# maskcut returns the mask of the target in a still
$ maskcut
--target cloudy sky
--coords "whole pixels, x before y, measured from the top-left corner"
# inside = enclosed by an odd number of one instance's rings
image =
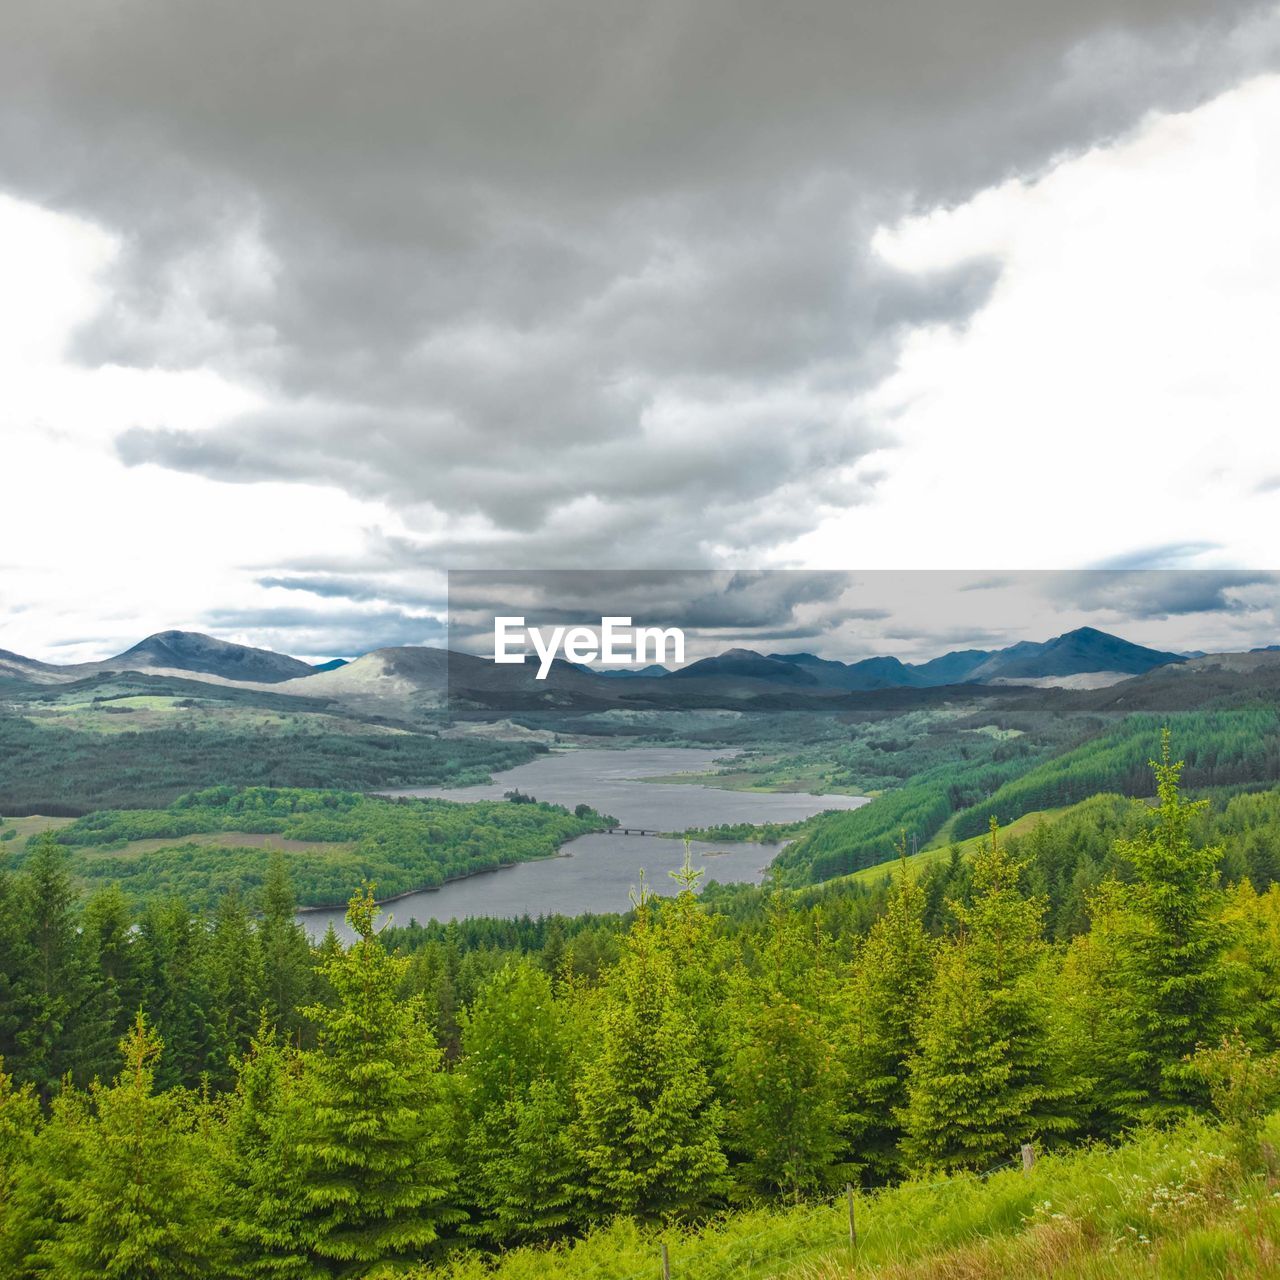
[[[1213,572],[1274,568],[1280,497],[1276,320],[1280,281],[1280,7],[1237,0],[983,0],[663,2],[471,0],[468,4],[275,0],[245,9],[179,0],[7,0],[0,26],[0,647],[56,661],[106,656],[150,631],[176,625],[318,657],[436,639],[447,569],[484,568],[1131,569],[1188,565]],[[1275,615],[1246,574],[1158,599],[1130,573],[1127,612],[1071,574],[1046,594],[1070,620],[1177,619],[1183,647],[1280,642]],[[946,648],[956,620],[937,616],[897,647]]]

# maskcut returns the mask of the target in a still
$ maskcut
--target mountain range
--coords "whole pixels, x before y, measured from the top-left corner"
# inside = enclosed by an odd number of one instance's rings
[[[846,663],[806,653],[763,653],[738,647],[672,671],[653,665],[637,671],[603,673],[560,661],[553,665],[557,684],[577,674],[593,681],[625,675],[629,680],[723,681],[852,692],[899,688],[933,688],[959,684],[1051,683],[1085,675],[1131,676],[1185,660],[1186,655],[1144,647],[1087,626],[1039,643],[1025,641],[997,650],[969,649],[954,651],[920,664],[908,663],[887,655]],[[120,654],[99,662],[57,665],[0,650],[0,675],[36,683],[59,683],[114,672],[175,673],[237,683],[355,687],[386,678],[412,687],[442,685],[448,665],[466,670],[473,683],[490,664],[486,659],[424,647],[377,650],[347,663],[338,658],[316,666],[269,650],[241,645],[194,632],[170,630],[151,635]]]

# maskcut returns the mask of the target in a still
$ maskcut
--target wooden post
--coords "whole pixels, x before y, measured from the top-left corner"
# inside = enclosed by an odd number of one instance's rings
[[[671,1275],[669,1253],[667,1244],[664,1240],[661,1245],[662,1267],[662,1280],[671,1280]]]
[[[1033,1167],[1035,1160],[1034,1147],[1030,1144],[1023,1144],[1021,1148],[1022,1162],[1024,1175],[1029,1175]]]
[[[854,1194],[851,1184],[846,1183],[846,1193],[848,1216],[848,1225],[850,1246],[856,1253],[857,1243]]]

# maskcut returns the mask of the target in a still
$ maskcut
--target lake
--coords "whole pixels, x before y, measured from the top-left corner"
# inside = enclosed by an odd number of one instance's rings
[[[642,779],[679,773],[701,773],[729,754],[720,749],[644,748],[617,750],[590,748],[547,755],[496,775],[493,783],[463,788],[419,788],[385,793],[398,796],[441,797],[460,801],[498,799],[512,789],[571,808],[580,802],[619,819],[622,826],[667,831],[743,822],[756,824],[796,821],[827,809],[853,809],[868,801],[856,796],[731,791],[699,784],[647,782]],[[678,888],[668,875],[683,862],[683,841],[648,836],[591,834],[565,844],[558,857],[523,863],[454,881],[435,889],[413,893],[388,903],[387,912],[397,924],[487,916],[507,917],[625,911],[643,868],[648,889],[667,896]],[[772,843],[694,843],[691,850],[695,867],[709,880],[758,883],[781,846]],[[316,939],[333,923],[341,936],[350,938],[340,909],[302,912],[298,918]]]

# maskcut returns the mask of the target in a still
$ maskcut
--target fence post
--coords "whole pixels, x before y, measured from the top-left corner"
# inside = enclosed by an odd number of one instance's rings
[[[1034,1147],[1030,1144],[1023,1144],[1021,1148],[1022,1162],[1024,1175],[1029,1175],[1033,1167],[1035,1160]]]
[[[848,1224],[850,1247],[856,1252],[857,1244],[854,1193],[850,1183],[846,1183],[846,1195],[848,1215]]]
[[[663,1241],[661,1245],[662,1271],[662,1280],[671,1280],[671,1275],[669,1253],[667,1242]]]

